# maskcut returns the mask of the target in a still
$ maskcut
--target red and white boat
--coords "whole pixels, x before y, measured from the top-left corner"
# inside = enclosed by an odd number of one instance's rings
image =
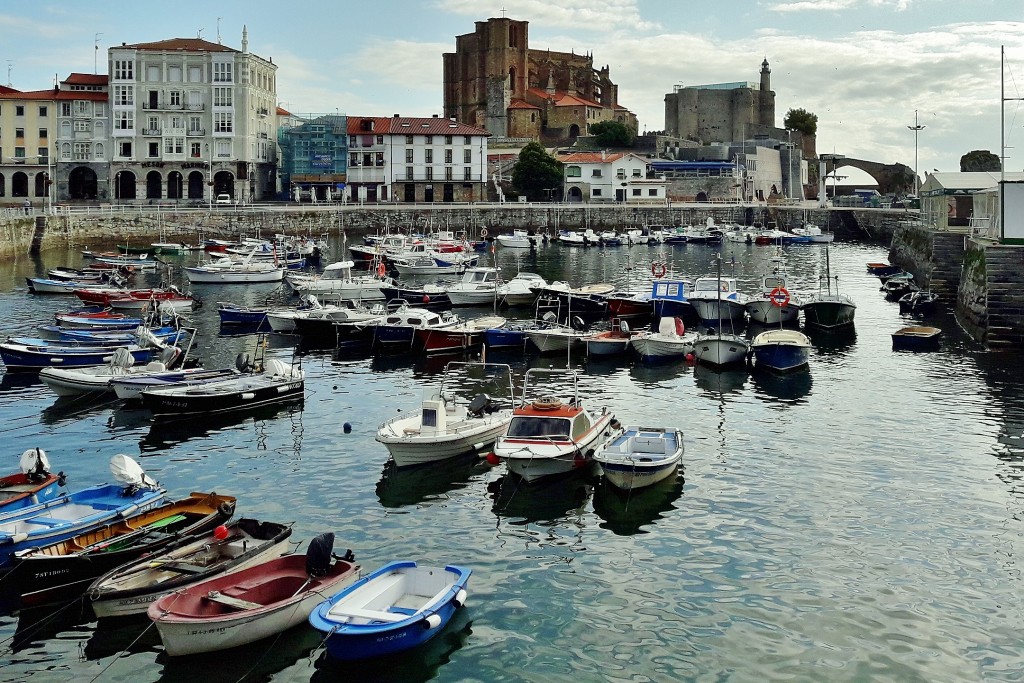
[[[497,439],[491,460],[504,461],[511,473],[528,483],[552,476],[585,471],[590,468],[595,452],[622,432],[621,425],[606,408],[599,413],[592,413],[581,406],[578,390],[578,375],[576,370],[532,368],[525,373],[522,394],[522,403],[515,409],[506,433]],[[540,392],[531,386],[531,378],[539,374],[565,378],[554,388]],[[568,402],[554,396],[554,391],[565,390],[567,382],[571,382],[572,397]],[[531,391],[536,392],[532,398],[527,398]]]
[[[415,335],[417,344],[422,347],[425,353],[432,354],[462,352],[482,345],[484,331],[489,329],[502,328],[506,323],[506,318],[499,316],[485,316],[466,321],[451,327],[423,327],[416,330]]]
[[[75,294],[85,305],[108,307],[117,310],[133,310],[138,311],[145,310],[148,303],[154,301],[162,305],[166,303],[177,310],[190,310],[194,304],[194,299],[172,286],[166,289],[134,289],[130,290],[113,288],[93,289],[81,289],[75,290]]]
[[[352,561],[351,552],[340,558],[332,554],[334,533],[326,533],[312,540],[306,555],[285,555],[233,573],[218,576],[164,595],[148,607],[147,614],[155,624],[168,655],[175,656],[229,649],[280,633],[307,620],[311,612],[328,596],[339,592],[358,580],[360,567]]]

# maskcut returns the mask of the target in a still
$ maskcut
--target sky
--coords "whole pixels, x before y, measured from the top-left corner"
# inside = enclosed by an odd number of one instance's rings
[[[456,35],[473,32],[474,22],[502,16],[529,21],[529,47],[592,54],[596,67],[608,65],[622,104],[638,115],[641,130],[664,130],[664,96],[676,86],[739,81],[758,82],[761,60],[769,59],[776,98],[776,125],[781,127],[787,110],[804,109],[818,116],[817,151],[914,167],[916,150],[919,172],[958,171],[961,155],[979,149],[1001,153],[1000,117],[1003,112],[1007,170],[1024,171],[1024,100],[1024,45],[1024,2],[1013,0],[465,0],[341,0],[318,7],[260,0],[204,2],[189,0],[133,6],[102,0],[85,13],[77,3],[41,0],[33,3],[0,3],[0,69],[0,82],[22,90],[46,89],[71,72],[106,73],[106,49],[113,45],[197,36],[240,49],[242,27],[247,25],[250,51],[276,63],[279,104],[294,113],[426,116],[443,113],[442,52],[454,52]],[[1001,70],[1001,48],[1005,48],[1005,67]]]

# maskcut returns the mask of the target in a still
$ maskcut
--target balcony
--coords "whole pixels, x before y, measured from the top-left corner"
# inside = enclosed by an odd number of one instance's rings
[[[187,104],[185,108],[189,111],[204,111],[206,106],[202,103],[191,103]]]
[[[141,132],[142,136],[161,136],[161,130],[157,128],[143,128]]]
[[[191,129],[186,132],[186,137],[205,137],[206,133],[205,129]]]

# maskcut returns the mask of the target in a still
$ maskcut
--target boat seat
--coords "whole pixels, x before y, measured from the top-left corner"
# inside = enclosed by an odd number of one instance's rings
[[[371,620],[388,622],[392,623],[402,621],[410,617],[409,615],[383,611],[352,607],[347,607],[340,609],[336,606],[329,611],[330,617],[349,618],[363,618]]]
[[[664,439],[658,438],[653,438],[635,437],[633,445],[633,452],[637,453],[666,454],[666,443]]]
[[[250,610],[262,608],[265,605],[225,595],[217,591],[210,591],[204,598],[213,602],[238,609],[243,610]]]
[[[199,574],[208,571],[209,567],[182,562],[175,561],[171,562],[165,562],[158,568],[185,574]]]
[[[10,493],[29,493],[34,491],[37,489],[37,485],[33,484],[17,484],[19,485],[4,486],[0,488],[3,492]]]

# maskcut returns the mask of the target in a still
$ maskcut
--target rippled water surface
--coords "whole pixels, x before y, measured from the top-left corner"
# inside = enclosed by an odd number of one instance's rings
[[[863,265],[887,256],[879,245],[837,244],[830,251],[831,271],[858,305],[855,335],[815,338],[809,373],[781,377],[739,370],[718,373],[680,363],[652,366],[571,358],[589,406],[610,408],[623,423],[677,425],[685,431],[685,466],[679,478],[627,497],[585,478],[523,488],[474,457],[424,469],[394,470],[374,436],[377,425],[398,411],[416,407],[424,389],[439,384],[446,359],[317,354],[304,357],[308,393],[303,407],[285,407],[205,422],[154,426],[146,413],[109,402],[57,401],[33,378],[2,375],[0,400],[7,472],[25,448],[41,446],[75,489],[107,480],[110,455],[128,452],[176,498],[200,489],[238,496],[238,514],[295,523],[295,540],[332,530],[367,569],[397,558],[469,565],[474,571],[467,610],[430,646],[393,660],[339,668],[323,661],[319,636],[307,627],[238,651],[176,661],[163,655],[158,636],[145,624],[101,624],[73,617],[76,610],[0,616],[0,680],[64,681],[335,680],[454,681],[666,681],[670,680],[909,681],[1021,680],[1022,579],[1016,556],[1021,539],[1021,470],[1024,380],[1018,354],[989,354],[961,334],[949,314],[932,320],[946,332],[940,352],[917,354],[891,351],[891,332],[907,323]],[[697,247],[574,250],[546,244],[534,255],[499,249],[495,257],[508,274],[519,268],[578,283],[646,276],[652,260],[665,260],[690,277],[713,273],[712,249]],[[22,279],[56,265],[80,263],[77,251],[59,252],[0,266],[0,331],[23,334],[73,302],[66,297],[31,296]],[[215,302],[258,303],[290,296],[268,286],[195,288],[208,304],[193,315],[201,332],[193,352],[209,366],[222,366],[255,347],[255,336],[219,336]],[[773,249],[726,244],[724,269],[752,291]],[[787,247],[789,271],[810,289],[826,266],[823,248]],[[565,367],[567,358],[502,354],[519,378],[527,367]],[[292,339],[274,336],[269,353],[291,358]]]

